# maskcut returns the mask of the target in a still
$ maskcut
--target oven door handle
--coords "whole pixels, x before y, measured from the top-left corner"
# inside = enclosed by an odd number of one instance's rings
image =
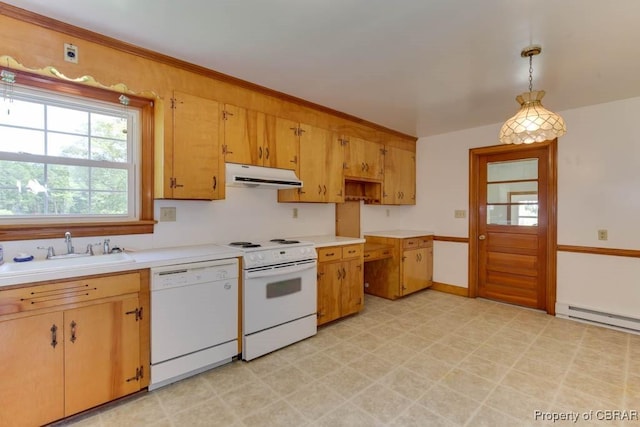
[[[315,260],[312,262],[279,268],[272,268],[267,270],[251,271],[246,271],[246,278],[251,278],[270,277],[282,275],[291,273],[300,272],[311,269],[316,268],[316,264]]]

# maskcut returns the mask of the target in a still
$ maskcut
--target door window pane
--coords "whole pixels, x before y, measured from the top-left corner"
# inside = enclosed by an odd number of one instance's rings
[[[538,158],[533,159],[526,159],[513,161],[497,162],[492,162],[487,164],[487,182],[505,181],[536,180],[538,177]]]
[[[512,199],[512,194],[532,194],[536,195],[535,198],[537,201],[538,181],[526,181],[522,182],[515,182],[505,183],[487,184],[487,203],[491,204],[496,203],[511,203],[516,201]]]

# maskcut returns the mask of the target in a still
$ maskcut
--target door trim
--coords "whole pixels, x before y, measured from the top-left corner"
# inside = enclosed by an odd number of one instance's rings
[[[479,266],[478,253],[478,219],[479,199],[478,190],[479,162],[480,156],[525,151],[532,148],[547,148],[547,193],[548,197],[547,212],[548,223],[547,230],[547,258],[546,291],[546,312],[555,316],[557,264],[557,139],[548,141],[527,145],[503,145],[475,148],[469,149],[469,226],[468,267],[468,296],[474,298],[478,296],[478,270]]]

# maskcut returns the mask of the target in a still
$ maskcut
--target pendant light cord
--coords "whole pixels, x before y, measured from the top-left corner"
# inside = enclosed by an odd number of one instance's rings
[[[529,55],[529,92],[532,92],[532,72],[533,74],[532,61],[533,55]]]

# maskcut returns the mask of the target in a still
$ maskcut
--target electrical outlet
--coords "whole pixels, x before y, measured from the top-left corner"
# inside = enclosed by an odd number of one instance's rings
[[[174,207],[161,207],[160,210],[160,221],[173,222],[177,221],[176,220],[176,208]]]
[[[457,218],[462,219],[466,218],[466,210],[454,210],[454,218]]]
[[[604,229],[600,229],[599,231],[598,229],[598,240],[604,241],[608,240],[608,230]]]
[[[64,47],[64,59],[65,61],[77,64],[78,62],[78,47],[74,45],[65,42]]]
[[[293,208],[293,212],[292,215],[294,219],[297,218],[298,218],[298,208]]]

